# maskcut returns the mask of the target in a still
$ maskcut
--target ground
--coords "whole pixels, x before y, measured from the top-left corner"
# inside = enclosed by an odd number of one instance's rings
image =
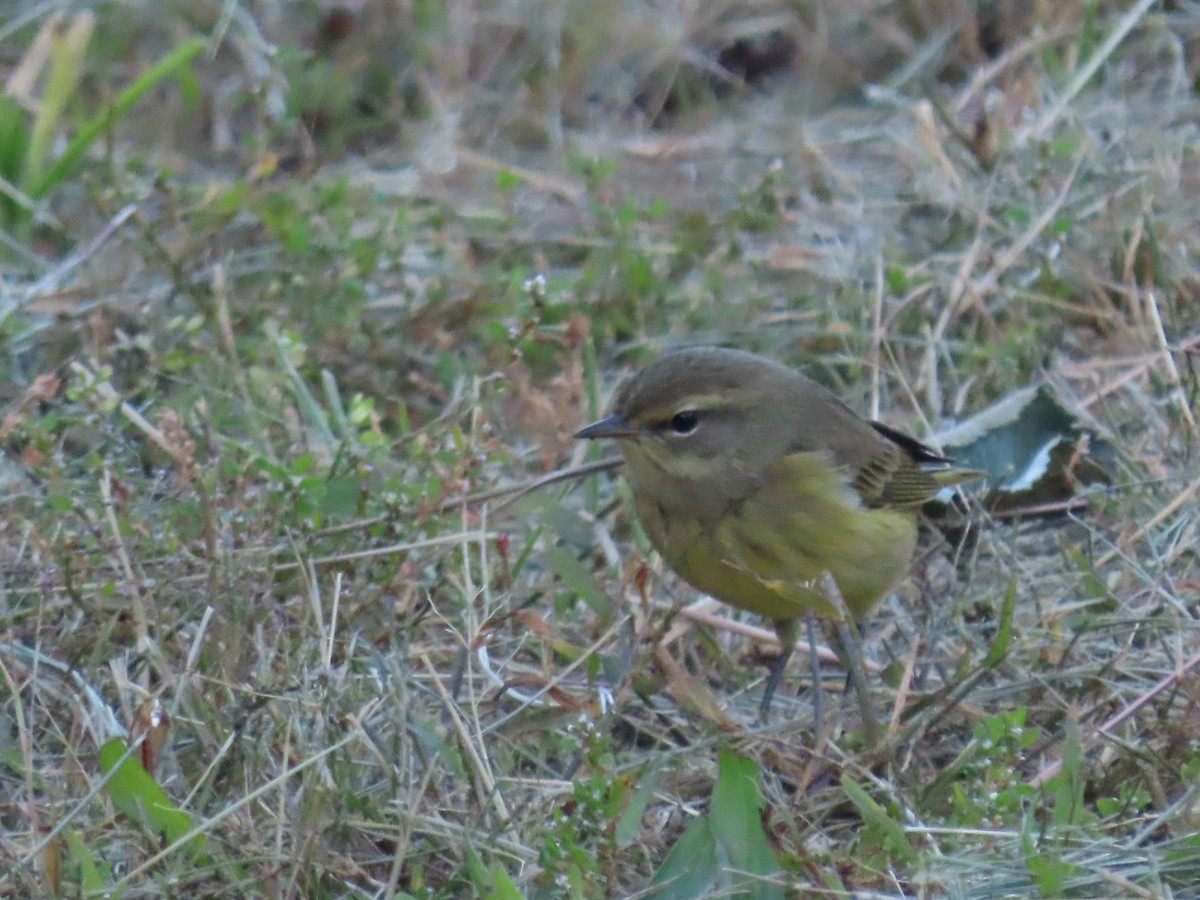
[[[0,426],[0,891],[16,896],[626,896],[655,887],[659,896],[1198,896],[1198,690],[1197,415],[1200,16],[1192,3],[829,2],[383,3],[161,4],[137,0],[81,12],[24,2],[0,28],[3,416]],[[805,369],[861,412],[927,439],[1033,385],[1047,388],[1076,423],[1054,498],[1008,503],[978,486],[962,508],[931,511],[912,573],[860,626],[873,700],[889,725],[883,747],[867,750],[843,670],[827,655],[819,719],[803,643],[765,726],[755,712],[774,647],[769,626],[694,594],[649,549],[618,471],[570,435],[603,412],[619,379],[664,349],[693,342],[743,346]],[[1094,462],[1106,483],[1076,476]]]

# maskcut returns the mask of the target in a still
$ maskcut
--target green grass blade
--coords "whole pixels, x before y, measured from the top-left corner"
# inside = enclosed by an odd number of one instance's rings
[[[1002,606],[998,628],[994,639],[983,662],[984,668],[992,668],[1000,664],[1007,655],[1012,635],[1012,623],[1017,589],[1016,577],[1014,575],[1010,580]]]
[[[187,40],[156,64],[140,74],[121,92],[113,103],[82,126],[73,137],[62,154],[41,178],[30,179],[26,189],[30,197],[39,198],[66,178],[78,163],[89,147],[144,95],[162,81],[189,64],[206,46],[206,39],[197,37]]]

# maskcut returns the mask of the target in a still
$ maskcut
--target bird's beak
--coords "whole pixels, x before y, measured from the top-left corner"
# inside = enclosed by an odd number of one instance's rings
[[[614,413],[587,426],[575,433],[575,439],[632,438],[638,436],[639,432],[638,428],[618,414]]]

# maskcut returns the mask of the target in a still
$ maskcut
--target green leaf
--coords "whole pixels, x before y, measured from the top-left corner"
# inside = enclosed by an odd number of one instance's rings
[[[780,867],[769,845],[762,823],[762,799],[758,788],[759,770],[755,762],[724,748],[718,755],[718,778],[714,788],[710,816],[711,826],[719,847],[728,861],[729,868],[739,874],[729,882],[750,897],[771,900],[784,897],[783,885],[752,877],[762,875],[764,879],[780,874]]]
[[[489,868],[489,873],[491,877],[491,890],[487,895],[490,900],[523,900],[523,896],[503,866],[499,863],[493,863]]]
[[[1050,386],[1040,385],[1018,390],[958,425],[939,434],[939,443],[958,465],[985,471],[991,492],[986,502],[991,510],[1006,510],[1066,500],[1074,496],[1081,486],[1112,483],[1119,461],[1114,447],[1078,422],[1078,418],[1059,400]]]
[[[477,891],[481,896],[485,894],[490,885],[490,880],[487,869],[482,860],[473,848],[467,847],[465,866],[467,876],[473,883]]]
[[[320,504],[321,512],[328,517],[345,517],[352,516],[356,511],[360,494],[360,482],[358,478],[353,476],[340,476],[327,479],[324,484],[324,489]]]
[[[120,811],[149,830],[163,834],[169,842],[174,842],[193,830],[193,824],[190,816],[178,807],[133,755],[121,761],[126,752],[125,742],[119,738],[113,738],[104,744],[99,751],[100,770],[106,775],[116,767],[116,771],[103,788]],[[191,840],[191,849],[197,850],[204,845],[205,837],[201,833]]]
[[[518,187],[520,183],[520,177],[510,169],[502,169],[495,175],[495,182],[498,189],[505,194],[510,193]]]
[[[552,569],[565,585],[577,594],[600,616],[610,619],[613,615],[613,604],[592,573],[586,569],[576,557],[561,547],[556,546],[547,550],[547,559]]]
[[[264,457],[260,456],[254,458],[253,465],[260,471],[282,484],[289,483],[291,475],[287,468],[277,463],[271,461]]]
[[[19,751],[15,745],[9,745],[0,747],[0,763],[6,766],[15,774],[22,775],[25,768],[25,762]]]
[[[1088,599],[1112,601],[1114,599],[1101,577],[1096,571],[1090,559],[1077,547],[1068,547],[1065,552],[1068,557],[1078,569],[1082,576],[1082,583],[1079,589],[1081,594]],[[1092,604],[1087,608],[1097,611],[1108,604]],[[1111,604],[1115,609],[1115,603]]]
[[[67,828],[62,832],[71,859],[79,869],[82,893],[86,895],[103,891],[105,887],[104,878],[96,864],[95,859],[88,846],[74,829]],[[119,891],[109,895],[115,898],[119,896]]]
[[[624,847],[629,845],[640,835],[641,819],[657,785],[658,765],[643,773],[637,790],[616,823],[615,836],[618,846]]]
[[[673,846],[665,859],[653,875],[649,896],[663,900],[683,900],[711,896],[710,889],[716,881],[718,870],[715,839],[707,816],[695,819]]]
[[[1078,871],[1078,868],[1069,863],[1044,840],[1040,842],[1034,838],[1035,829],[1041,835],[1042,828],[1033,816],[1024,816],[1022,820],[1020,840],[1026,871],[1043,897],[1060,897],[1064,895],[1064,887],[1068,876]]]
[[[1077,719],[1068,716],[1065,721],[1062,764],[1059,774],[1052,780],[1053,792],[1053,809],[1051,821],[1054,826],[1061,828],[1092,823],[1094,817],[1085,805],[1084,794],[1086,777],[1084,771],[1084,760]]]
[[[475,895],[486,900],[523,900],[522,894],[504,868],[497,862],[488,867],[473,848],[468,848],[465,867],[467,874],[475,889]]]
[[[864,822],[877,830],[883,838],[888,852],[906,863],[915,862],[917,854],[912,847],[902,826],[891,818],[887,811],[872,798],[863,787],[856,783],[847,775],[843,775],[841,781],[843,789],[850,800],[858,810]]]

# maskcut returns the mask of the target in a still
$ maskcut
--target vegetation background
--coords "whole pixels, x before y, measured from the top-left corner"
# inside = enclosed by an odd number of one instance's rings
[[[396,0],[65,3],[0,2],[0,390],[0,896],[539,897],[543,896],[1200,897],[1197,364],[1200,341],[1200,3],[919,0],[507,0]],[[650,554],[619,481],[605,475],[512,491],[597,451],[573,443],[572,431],[600,411],[616,378],[669,345],[726,342],[803,366],[863,412],[923,435],[1033,384],[1050,385],[1079,422],[1120,450],[1111,485],[1031,510],[930,532],[912,578],[865,623],[876,701],[891,717],[887,754],[862,755],[837,667],[829,667],[819,734],[802,653],[768,727],[752,719],[771,642],[756,622],[699,600]]]

